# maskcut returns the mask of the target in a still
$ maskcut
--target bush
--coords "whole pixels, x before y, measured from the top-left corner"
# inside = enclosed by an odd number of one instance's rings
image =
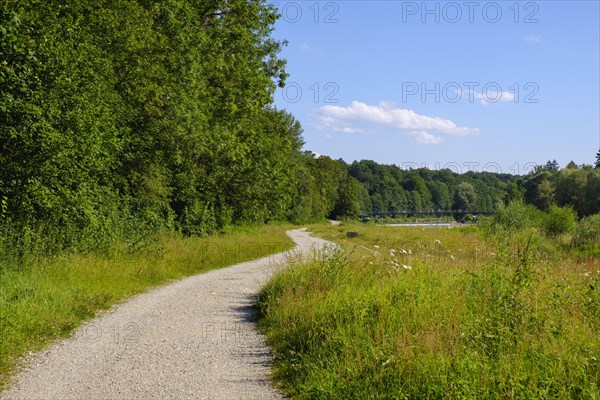
[[[582,245],[589,245],[598,244],[600,241],[600,214],[596,214],[584,218],[580,221],[576,229],[575,235],[573,239],[575,245],[579,246]]]
[[[567,233],[574,233],[577,226],[577,218],[576,214],[571,207],[559,207],[553,204],[544,216],[543,225],[545,233],[550,236],[556,236]]]
[[[527,205],[519,201],[513,201],[508,206],[498,209],[491,226],[496,228],[501,227],[510,230],[519,230],[527,228],[538,227],[543,217],[543,213],[533,205]]]

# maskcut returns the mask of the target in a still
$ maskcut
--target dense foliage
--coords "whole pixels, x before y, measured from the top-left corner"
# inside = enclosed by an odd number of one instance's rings
[[[368,208],[362,210],[376,212],[383,211],[406,210],[420,211],[437,210],[468,210],[493,211],[500,205],[520,196],[518,185],[518,177],[507,174],[498,174],[486,172],[479,173],[471,171],[464,174],[458,174],[448,169],[436,170],[425,169],[403,170],[393,165],[381,165],[374,162],[365,160],[349,165],[349,174],[363,184],[369,195]]]
[[[64,2],[60,1],[8,0],[0,6],[0,208],[4,229],[9,225],[14,237],[60,237],[54,247],[93,247],[112,236],[142,236],[163,226],[190,234],[214,232],[230,222],[257,221],[287,217],[296,186],[288,175],[302,144],[298,127],[292,117],[271,107],[274,89],[285,82],[284,61],[276,58],[282,44],[269,38],[277,15],[276,9],[262,0],[166,1],[141,0]]]
[[[348,164],[302,150],[302,127],[289,113],[273,108],[273,92],[286,81],[285,61],[277,57],[283,43],[270,38],[278,14],[275,6],[263,0],[143,0],[62,2],[55,0],[6,0],[0,7],[0,248],[9,248],[19,254],[94,249],[125,241],[136,244],[161,229],[178,231],[188,235],[211,234],[230,224],[262,223],[272,220],[286,220],[299,223],[331,217],[357,217],[361,212],[455,210],[493,211],[512,200],[522,198],[542,209],[570,204],[580,216],[599,212],[600,169],[570,167],[560,171],[555,162],[523,179],[514,175],[470,172],[460,175],[447,169],[436,171],[425,169],[406,170],[365,160]]]
[[[545,166],[538,167],[534,172],[527,176],[523,184],[525,191],[524,196],[527,203],[532,204],[543,210],[548,210],[553,203],[560,206],[571,205],[579,216],[591,215],[600,212],[600,166],[595,168],[590,165],[578,166],[571,162],[564,169],[559,169],[557,163],[549,161]]]

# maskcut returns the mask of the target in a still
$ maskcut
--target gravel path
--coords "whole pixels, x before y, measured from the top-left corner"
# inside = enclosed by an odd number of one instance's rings
[[[0,395],[0,399],[201,399],[279,399],[283,397],[270,386],[269,372],[270,352],[253,321],[254,314],[253,305],[260,289],[276,269],[281,268],[289,257],[309,256],[315,248],[320,251],[329,244],[324,240],[310,237],[306,230],[294,230],[287,233],[298,245],[294,251],[283,253],[194,276],[135,297],[79,328],[71,338],[57,343],[45,351],[31,357],[27,368],[15,378],[13,385]]]

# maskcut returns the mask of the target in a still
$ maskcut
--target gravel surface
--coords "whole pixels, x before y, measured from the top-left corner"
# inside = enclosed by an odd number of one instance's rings
[[[281,394],[271,387],[269,375],[270,352],[253,321],[255,313],[253,306],[260,289],[277,269],[281,268],[292,258],[307,257],[328,247],[328,241],[311,237],[304,229],[286,232],[298,245],[295,250],[191,277],[132,298],[80,327],[71,338],[57,343],[46,350],[30,357],[21,373],[17,375],[0,399],[228,399],[282,399]]]

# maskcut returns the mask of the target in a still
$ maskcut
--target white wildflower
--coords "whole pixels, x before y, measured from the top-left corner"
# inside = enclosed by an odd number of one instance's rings
[[[450,257],[454,262],[455,258],[453,255],[450,255]]]
[[[407,270],[411,270],[412,268],[411,266],[403,264],[403,268]]]
[[[435,239],[434,242],[436,244],[441,244],[441,241],[437,239]]]

